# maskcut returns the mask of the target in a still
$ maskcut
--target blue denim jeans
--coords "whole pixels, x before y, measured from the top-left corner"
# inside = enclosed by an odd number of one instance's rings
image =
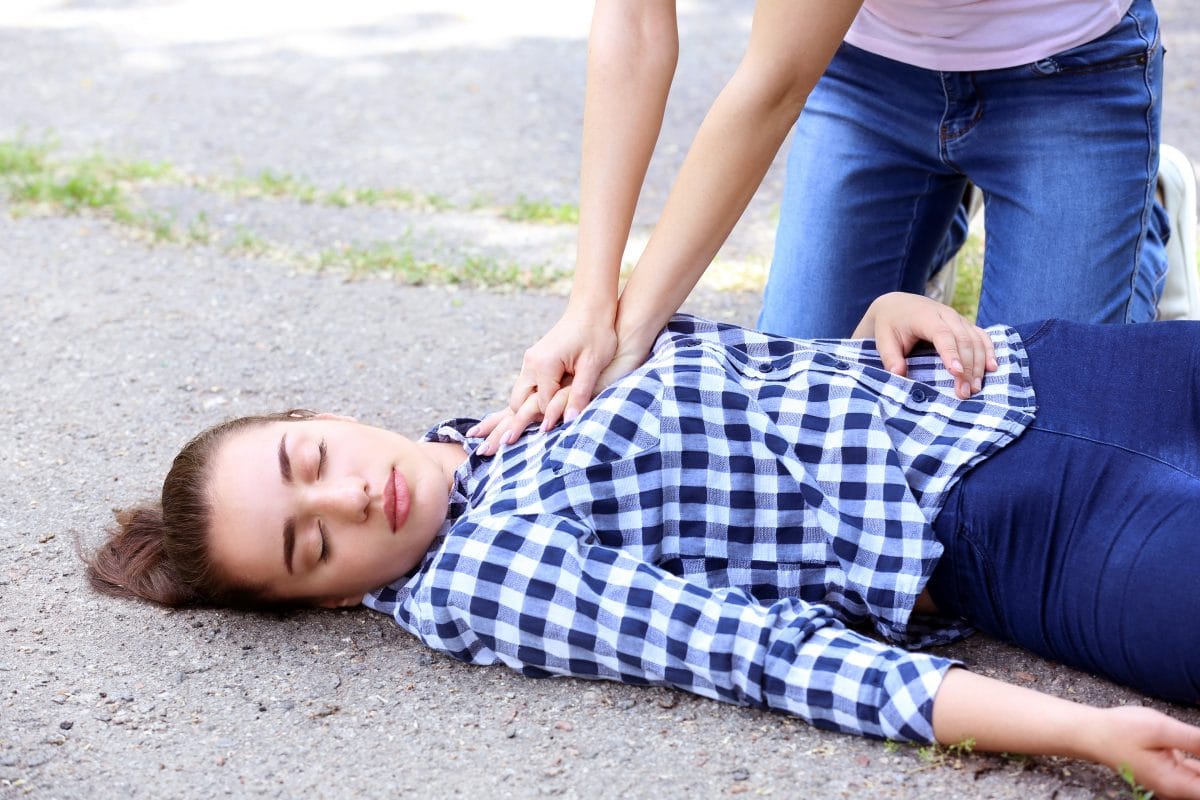
[[[1054,318],[1093,322],[1152,321],[1165,272],[1166,216],[1154,200],[1159,148],[1163,49],[1151,0],[1136,0],[1118,25],[1099,39],[1029,65],[977,72],[939,72],[911,66],[843,44],[809,98],[794,132],[771,271],[758,324],[761,329],[797,337],[848,336],[873,298],[894,290],[921,293],[930,274],[964,242],[960,203],[968,178],[985,193],[986,250],[979,320],[984,325]]]
[[[1055,322],[1021,327],[1039,408],[1034,424],[1008,446],[971,469],[953,488],[933,527],[945,550],[927,586],[941,613],[964,617],[979,629],[1051,659],[1098,674],[1155,696],[1189,704],[1200,700],[1200,596],[1196,583],[1200,564],[1200,322],[1173,322],[1129,327]]]

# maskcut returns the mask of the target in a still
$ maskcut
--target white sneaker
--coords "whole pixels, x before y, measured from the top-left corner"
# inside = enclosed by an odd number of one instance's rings
[[[1177,148],[1163,144],[1160,149],[1160,162],[1157,180],[1163,197],[1162,203],[1170,224],[1170,237],[1166,245],[1167,269],[1162,295],[1158,304],[1158,320],[1200,319],[1200,275],[1197,271],[1197,194],[1195,172],[1189,158]]]
[[[925,289],[925,296],[943,304],[951,305],[954,298],[954,291],[957,261],[957,253],[936,270],[927,282]],[[976,217],[983,208],[984,202],[982,193],[973,183],[969,183],[964,203],[967,209],[968,227],[972,224]]]

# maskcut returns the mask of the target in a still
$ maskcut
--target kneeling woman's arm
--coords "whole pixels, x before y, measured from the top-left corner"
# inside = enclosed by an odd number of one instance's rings
[[[1037,755],[1057,755],[1097,762],[1119,771],[1129,769],[1136,781],[1163,798],[1200,798],[1200,762],[1188,756],[1200,753],[1200,729],[1150,709],[1132,706],[1103,709],[1091,707],[953,668],[945,675],[933,704],[933,726],[935,738],[944,745],[973,740],[975,749],[997,752],[1016,752]]]

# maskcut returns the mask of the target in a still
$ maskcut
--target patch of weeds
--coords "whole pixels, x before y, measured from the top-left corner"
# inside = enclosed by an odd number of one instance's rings
[[[466,283],[489,288],[507,287],[516,288],[544,288],[553,284],[564,277],[564,274],[543,263],[533,264],[520,264],[513,262],[502,262],[495,258],[472,256],[465,258],[460,268],[461,276],[450,280],[455,283]]]
[[[533,222],[557,224],[577,224],[579,220],[579,211],[576,205],[567,203],[556,205],[547,202],[530,200],[523,195],[519,195],[516,202],[503,210],[502,215],[508,220],[522,222]]]
[[[325,250],[318,255],[318,269],[339,268],[348,270],[352,276],[383,272],[391,273],[406,283],[413,285],[422,285],[429,281],[437,266],[419,262],[413,255],[410,249],[397,247],[388,243],[377,243],[366,247],[349,246],[336,250]]]
[[[953,308],[969,320],[975,320],[977,313],[982,281],[984,257],[984,240],[982,236],[972,233],[956,256],[956,269],[954,290],[951,304]]]
[[[188,225],[185,236],[186,241],[191,244],[207,245],[212,242],[213,236],[207,215],[204,211],[200,211],[192,222]]]
[[[440,211],[452,210],[456,207],[453,202],[441,195],[435,194],[428,194],[423,197],[423,204],[435,210]]]
[[[353,276],[386,272],[408,285],[458,284],[489,288],[507,287],[520,288],[545,288],[560,279],[563,275],[543,264],[525,265],[500,261],[491,257],[468,256],[457,262],[448,262],[417,258],[410,248],[387,243],[377,243],[364,247],[354,246],[322,251],[317,258],[317,269],[339,268],[347,270]]]
[[[0,176],[27,175],[41,172],[45,170],[46,157],[50,149],[48,145],[31,143],[18,139],[0,142]]]
[[[173,215],[152,210],[143,214],[144,225],[151,235],[156,244],[173,242],[178,239]]]
[[[250,255],[260,255],[267,252],[270,248],[269,243],[263,238],[242,225],[238,225],[235,230],[227,248],[231,252],[235,252]]]
[[[888,739],[883,743],[884,751],[889,754],[894,754],[900,752],[902,745],[901,743],[895,740]]]
[[[341,208],[349,207],[352,203],[352,199],[350,191],[341,185],[338,189],[328,192],[321,196],[320,202],[325,205]]]
[[[944,763],[949,759],[961,760],[963,756],[972,753],[975,743],[973,737],[954,744],[948,745],[931,744],[917,748],[918,757],[923,761],[930,764],[937,764]]]
[[[963,757],[971,753],[976,743],[974,739],[969,738],[957,743],[948,745],[933,744],[916,747],[915,751],[918,758],[922,761],[924,765],[908,771],[915,772],[943,766],[959,769],[963,768]]]
[[[103,176],[89,165],[77,162],[66,169],[47,169],[37,172],[23,174],[8,183],[9,197],[15,203],[42,204],[56,206],[70,213],[76,213],[83,209],[114,208],[123,205],[124,197],[121,187],[114,181]]]
[[[155,210],[134,211],[126,206],[122,205],[112,209],[112,217],[117,223],[134,228],[149,235],[155,244],[160,244],[176,242],[180,239],[175,223],[174,216],[168,212],[162,212]]]
[[[357,190],[353,194],[356,203],[366,205],[390,205],[413,206],[419,204],[416,194],[408,190],[392,188],[363,187]]]
[[[172,165],[166,162],[130,161],[107,161],[100,159],[117,179],[136,182],[169,180],[176,177],[177,171]]]
[[[1148,790],[1137,782],[1131,768],[1127,765],[1122,765],[1119,770],[1120,775],[1127,785],[1130,793],[1130,800],[1153,800],[1155,793]]]
[[[441,210],[454,207],[449,202],[435,195],[422,196],[410,190],[397,188],[364,187],[353,189],[343,186],[320,195],[315,200],[325,205],[343,208],[354,206],[394,206],[412,208],[426,207]]]
[[[315,184],[301,179],[288,172],[279,172],[265,168],[253,177],[240,176],[220,182],[220,189],[241,197],[263,197],[295,199],[303,203],[314,203],[323,198]]]
[[[125,161],[97,155],[68,159],[56,159],[52,157],[53,146],[45,143],[32,143],[18,139],[0,142],[0,185],[10,202],[19,205],[45,206],[71,214],[87,211],[107,213],[120,222],[126,222],[133,216],[129,209],[132,183],[159,180],[174,174],[170,164],[141,161]]]

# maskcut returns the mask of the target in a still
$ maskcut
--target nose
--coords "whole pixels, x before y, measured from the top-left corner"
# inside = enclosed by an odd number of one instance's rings
[[[314,515],[355,522],[366,521],[370,500],[365,482],[349,477],[337,480],[323,481],[305,488],[304,501],[308,512]]]

